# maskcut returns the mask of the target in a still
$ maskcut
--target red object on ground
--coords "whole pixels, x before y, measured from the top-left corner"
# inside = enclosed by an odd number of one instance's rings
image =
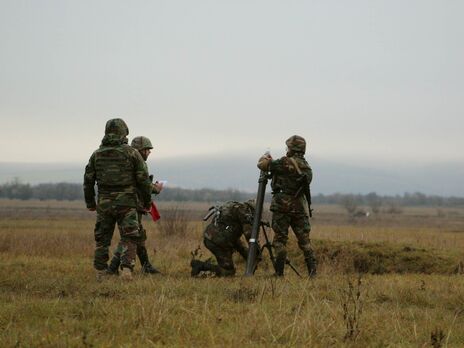
[[[149,212],[151,216],[153,221],[156,221],[160,219],[160,215],[158,210],[155,204],[152,201],[150,210]]]

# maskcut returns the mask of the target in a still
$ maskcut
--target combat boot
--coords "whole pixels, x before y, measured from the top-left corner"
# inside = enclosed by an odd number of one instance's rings
[[[277,258],[275,262],[275,273],[274,275],[279,277],[283,277],[284,275],[285,259],[283,258]]]
[[[147,251],[145,247],[141,247],[143,248],[137,248],[137,255],[142,265],[142,272],[146,274],[157,274],[162,273],[154,267],[153,266],[149,261],[148,255]]]
[[[205,271],[205,262],[199,260],[193,259],[190,264],[192,269],[191,270],[191,276],[194,277],[200,274],[201,271]]]
[[[317,265],[316,259],[312,256],[310,257],[305,259],[308,271],[308,274],[310,278],[314,278],[317,274],[317,269],[316,271]]]
[[[119,275],[120,258],[118,257],[113,256],[109,265],[106,271],[108,275]]]
[[[210,259],[209,259],[204,263],[203,268],[204,271],[209,271],[213,273],[217,276],[219,277],[224,276],[233,276],[235,273],[235,269],[224,269],[222,268],[218,265],[212,263]]]
[[[122,280],[127,281],[131,281],[133,280],[133,276],[131,268],[125,267],[123,268],[122,268],[120,277],[121,277]]]
[[[142,268],[142,272],[148,274],[161,274],[161,272],[154,267],[151,263],[148,262],[144,264]]]

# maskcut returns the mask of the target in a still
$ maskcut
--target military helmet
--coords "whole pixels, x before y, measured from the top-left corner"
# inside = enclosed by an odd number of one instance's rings
[[[127,125],[124,120],[123,120],[119,118],[114,118],[116,119],[111,119],[107,121],[105,128],[105,134],[110,134],[110,133],[118,135],[122,137],[124,137],[128,135],[129,134],[129,130]]]
[[[306,142],[304,138],[300,136],[296,135],[294,135],[285,141],[288,149],[289,150],[296,153],[302,153],[304,154],[306,150]]]
[[[153,149],[152,143],[151,143],[150,139],[144,136],[137,136],[132,140],[131,145],[134,148],[140,151],[146,149]]]

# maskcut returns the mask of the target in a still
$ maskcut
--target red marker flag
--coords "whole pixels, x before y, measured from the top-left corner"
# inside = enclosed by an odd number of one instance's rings
[[[151,216],[153,221],[156,221],[160,219],[160,215],[158,210],[154,202],[151,202],[151,207],[149,212]]]

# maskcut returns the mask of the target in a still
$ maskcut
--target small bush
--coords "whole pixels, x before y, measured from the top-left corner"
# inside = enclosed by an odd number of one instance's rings
[[[362,281],[361,274],[359,274],[355,284],[351,279],[347,279],[347,287],[340,290],[341,294],[341,304],[343,312],[343,319],[345,324],[346,332],[345,330],[344,340],[355,341],[360,333],[360,321],[363,310],[364,300],[364,296],[362,286]]]
[[[431,346],[434,348],[439,348],[443,346],[445,338],[445,335],[442,329],[438,328],[435,329],[435,330],[431,332]]]

